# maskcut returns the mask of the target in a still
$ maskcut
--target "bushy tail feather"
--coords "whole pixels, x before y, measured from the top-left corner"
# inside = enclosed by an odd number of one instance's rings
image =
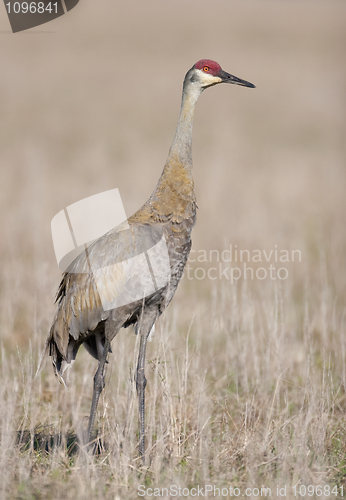
[[[74,361],[77,353],[78,348],[74,342],[72,342],[68,351],[66,358],[62,355],[54,339],[53,332],[53,326],[50,331],[40,358],[39,364],[35,375],[35,379],[38,376],[43,367],[44,361],[46,356],[49,355],[51,358],[54,369],[55,374],[61,384],[62,383],[66,388],[69,383],[68,372]]]

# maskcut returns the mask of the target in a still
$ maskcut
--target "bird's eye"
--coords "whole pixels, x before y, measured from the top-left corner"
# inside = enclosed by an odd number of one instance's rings
[[[210,68],[208,66],[204,66],[203,69],[204,72],[209,72]]]

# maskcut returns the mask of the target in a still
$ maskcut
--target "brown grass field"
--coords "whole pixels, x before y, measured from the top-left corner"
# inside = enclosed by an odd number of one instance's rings
[[[219,489],[220,498],[270,496],[274,498],[346,498],[346,76],[346,5],[344,1],[235,0],[147,1],[84,0],[66,16],[27,32],[12,35],[4,9],[0,17],[0,94],[0,232],[0,333],[0,499],[106,499],[165,498],[189,498],[206,484]],[[138,438],[137,403],[133,378],[137,349],[134,331],[122,330],[113,342],[106,387],[101,397],[96,422],[100,439],[96,455],[79,452],[76,437],[87,423],[96,363],[82,347],[72,370],[69,390],[59,384],[47,359],[38,378],[34,376],[55,309],[54,298],[60,276],[51,241],[50,222],[54,215],[69,204],[108,189],[119,188],[128,216],[149,197],[161,172],[177,123],[183,76],[202,57],[215,59],[229,72],[256,84],[256,90],[223,85],[204,92],[196,108],[194,135],[194,171],[199,210],[193,237],[194,259],[166,313],[161,318],[147,353],[147,465],[142,469],[137,450]],[[242,267],[244,263],[216,261],[229,248],[272,255],[270,262],[249,262],[255,274],[259,267],[284,267],[281,277],[230,279],[231,268]],[[275,252],[288,251],[289,262],[274,261]],[[218,276],[219,265],[226,274]]]

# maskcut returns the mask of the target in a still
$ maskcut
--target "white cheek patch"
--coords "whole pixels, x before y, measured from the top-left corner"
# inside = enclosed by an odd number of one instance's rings
[[[200,79],[204,86],[205,85],[210,85],[223,82],[222,81],[222,79],[220,77],[211,75],[210,73],[205,73],[204,71],[200,70]]]

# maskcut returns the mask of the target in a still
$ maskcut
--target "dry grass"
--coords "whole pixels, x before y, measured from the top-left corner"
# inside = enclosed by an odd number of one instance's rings
[[[344,63],[345,5],[341,2],[214,1],[165,3],[155,1],[127,3],[111,1],[85,2],[46,29],[57,33],[9,35],[1,32],[0,58],[2,63],[0,141],[0,221],[1,230],[0,309],[1,348],[0,421],[0,499],[27,499],[138,498],[138,485],[163,488],[173,485],[190,488],[210,484],[219,487],[270,487],[275,499],[277,486],[286,488],[286,498],[293,498],[293,485],[346,485],[346,453],[345,220],[345,102],[346,72]],[[58,385],[48,362],[37,380],[33,377],[54,310],[53,300],[60,273],[54,261],[49,220],[66,205],[102,190],[118,187],[129,215],[150,195],[160,173],[173,133],[179,110],[181,83],[185,71],[200,57],[214,57],[227,70],[258,85],[256,90],[220,86],[203,94],[196,110],[194,153],[196,189],[200,207],[194,237],[194,250],[225,249],[236,245],[242,250],[300,249],[302,261],[286,264],[290,276],[285,280],[190,280],[185,277],[169,310],[160,321],[154,341],[149,345],[147,368],[147,467],[142,470],[137,453],[137,408],[133,379],[137,340],[131,331],[122,331],[114,341],[106,388],[100,403],[97,422],[100,438],[95,456],[79,453],[76,438],[90,409],[95,362],[81,349],[73,369],[69,391]],[[210,269],[216,262],[194,263],[190,266]],[[7,20],[2,17],[0,27],[7,31]]]

